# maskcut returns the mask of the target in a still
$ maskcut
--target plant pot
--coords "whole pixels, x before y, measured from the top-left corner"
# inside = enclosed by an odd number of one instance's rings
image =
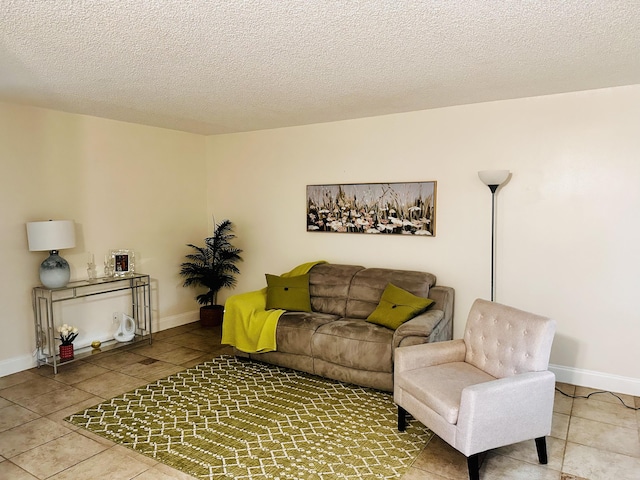
[[[221,325],[222,323],[224,311],[224,306],[220,305],[208,305],[200,308],[200,322],[202,327],[213,327]]]
[[[60,345],[59,348],[59,354],[60,360],[61,362],[71,360],[74,358],[74,349],[73,344],[69,344],[71,345]]]

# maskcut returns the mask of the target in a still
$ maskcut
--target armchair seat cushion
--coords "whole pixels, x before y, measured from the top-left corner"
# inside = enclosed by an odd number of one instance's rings
[[[449,423],[453,425],[457,424],[462,392],[466,387],[494,380],[496,378],[469,364],[464,362],[451,362],[412,370],[396,378],[397,386],[413,396],[420,399],[423,404],[437,413]]]

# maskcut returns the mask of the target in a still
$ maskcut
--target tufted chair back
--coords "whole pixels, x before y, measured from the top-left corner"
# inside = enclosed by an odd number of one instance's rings
[[[502,378],[523,373],[547,370],[549,358],[555,330],[555,320],[525,312],[508,306],[477,299],[470,310],[463,338],[466,346],[465,362],[470,364],[496,378]]]

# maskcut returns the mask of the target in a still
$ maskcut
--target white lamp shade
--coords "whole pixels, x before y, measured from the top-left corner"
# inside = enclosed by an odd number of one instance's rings
[[[27,222],[27,230],[28,242],[30,251],[51,251],[71,248],[75,247],[75,229],[74,222],[69,220],[61,220],[55,221],[51,220],[49,221]]]
[[[484,170],[478,172],[478,176],[485,185],[500,185],[506,181],[509,175],[509,170]]]

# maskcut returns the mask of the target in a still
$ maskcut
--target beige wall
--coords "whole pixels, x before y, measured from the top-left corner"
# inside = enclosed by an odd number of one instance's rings
[[[33,366],[34,332],[30,290],[38,282],[38,267],[47,253],[28,251],[24,222],[51,219],[70,219],[76,222],[77,247],[60,252],[71,264],[72,279],[86,279],[87,251],[94,252],[98,265],[98,273],[102,273],[102,258],[113,248],[129,248],[136,252],[136,270],[152,276],[154,326],[155,330],[197,319],[197,306],[193,299],[194,291],[183,288],[177,272],[186,252],[186,243],[200,241],[207,233],[206,180],[203,175],[206,143],[204,136],[54,111],[0,103],[0,207],[2,222],[0,237],[0,306],[0,376]],[[110,332],[112,309],[125,310],[125,306],[99,303],[96,297],[87,308],[67,305],[63,319],[82,326],[78,343],[85,343]]]
[[[489,297],[490,192],[477,178],[478,169],[508,168],[514,175],[497,196],[497,301],[557,318],[559,327],[551,359],[560,380],[640,395],[639,353],[640,319],[634,302],[640,278],[640,223],[637,219],[640,208],[640,86],[618,88],[456,107],[334,123],[210,137],[28,107],[0,103],[0,207],[3,223],[0,233],[0,306],[0,376],[32,366],[34,345],[30,290],[38,282],[37,269],[46,254],[27,250],[24,222],[51,218],[76,220],[78,246],[61,254],[71,262],[72,278],[86,278],[86,255],[89,250],[99,259],[112,248],[132,248],[138,255],[137,269],[153,276],[155,329],[164,328],[198,318],[192,290],[183,289],[177,272],[189,242],[200,243],[210,230],[212,213],[218,221],[227,217],[236,224],[237,246],[245,250],[237,292],[263,287],[265,273],[279,273],[307,260],[322,258],[333,262],[427,270],[437,274],[439,283],[456,288],[455,336],[461,336],[469,306],[476,297]],[[419,238],[307,233],[304,228],[306,184],[437,180],[437,237]],[[84,342],[96,331],[110,328],[112,305],[91,304],[64,312],[73,321],[86,322]],[[223,291],[222,299],[235,291]]]
[[[640,134],[640,86],[618,88],[472,105],[357,120],[211,137],[207,138],[209,205],[219,218],[229,218],[237,225],[238,246],[245,250],[238,292],[264,286],[264,273],[280,273],[304,261],[323,259],[333,262],[427,270],[437,275],[438,283],[456,288],[455,336],[460,338],[472,300],[490,295],[490,190],[477,178],[477,170],[501,168],[512,170],[512,178],[497,194],[497,301],[557,318],[558,329],[551,360],[560,380],[640,395],[640,316],[636,304],[640,275]],[[438,181],[436,238],[347,235],[305,232],[305,188],[307,184],[411,181]]]

